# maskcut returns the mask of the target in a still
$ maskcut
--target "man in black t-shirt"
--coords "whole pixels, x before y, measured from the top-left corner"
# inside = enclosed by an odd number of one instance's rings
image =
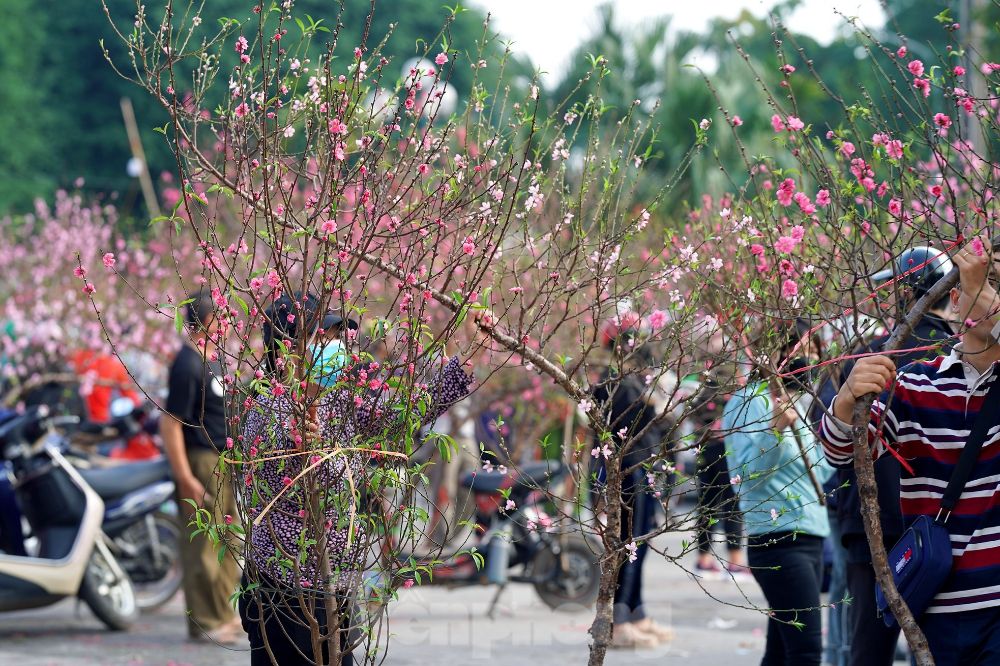
[[[172,468],[182,520],[187,525],[194,510],[191,501],[211,512],[213,521],[219,524],[231,522],[236,510],[231,477],[220,473],[219,456],[227,447],[227,432],[223,366],[218,357],[219,329],[210,295],[204,291],[191,295],[185,311],[188,335],[170,367],[167,399],[160,427],[166,453]],[[194,537],[192,527],[188,526],[189,531],[181,540],[181,557],[189,634],[192,639],[224,644],[242,643],[243,632],[229,600],[238,586],[239,572],[235,558],[229,554],[219,563],[215,546],[203,533]]]

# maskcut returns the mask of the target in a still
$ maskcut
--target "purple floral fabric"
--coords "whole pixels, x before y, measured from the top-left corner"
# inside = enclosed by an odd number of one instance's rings
[[[242,441],[243,452],[246,460],[243,493],[257,493],[259,499],[249,517],[250,558],[258,569],[274,579],[292,586],[319,587],[322,568],[318,545],[303,545],[303,524],[315,524],[320,518],[307,514],[306,488],[325,488],[325,505],[322,510],[327,542],[325,550],[333,583],[340,589],[349,587],[359,579],[365,558],[366,525],[363,520],[355,520],[351,533],[350,510],[364,514],[350,491],[351,483],[358,490],[365,481],[365,467],[373,457],[366,452],[344,452],[327,460],[295,482],[304,467],[321,460],[315,452],[274,460],[252,463],[256,459],[294,450],[293,429],[294,404],[288,395],[259,397],[247,413]],[[358,400],[350,389],[343,388],[332,391],[318,402],[316,414],[320,424],[324,452],[329,453],[335,446],[394,449],[392,440],[401,436],[401,418],[392,408],[384,393],[373,392]],[[462,368],[458,357],[452,357],[425,387],[429,405],[422,419],[423,425],[432,422],[450,406],[468,394],[471,378]],[[286,491],[257,526],[251,523],[286,485]],[[315,536],[315,530],[309,530],[309,536]]]

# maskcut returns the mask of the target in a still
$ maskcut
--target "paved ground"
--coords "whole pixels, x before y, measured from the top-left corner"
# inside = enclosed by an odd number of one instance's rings
[[[556,666],[586,664],[590,616],[586,613],[552,613],[527,586],[511,586],[503,595],[494,621],[484,615],[493,593],[493,588],[467,588],[452,591],[438,588],[405,589],[392,611],[388,629],[391,633],[385,663],[391,666],[444,666],[476,664]],[[225,666],[249,663],[248,653],[186,642],[181,599],[176,599],[158,614],[146,616],[129,634],[107,633],[86,607],[69,602],[36,611],[6,614],[0,617],[0,664],[7,666]],[[740,666],[760,663],[765,619],[760,613],[725,605],[763,601],[753,580],[737,584],[731,580],[706,581],[704,590],[682,570],[652,556],[646,563],[647,586],[644,592],[647,606],[657,619],[674,627],[677,639],[654,650],[610,653],[608,666],[654,664],[692,658],[700,666]],[[679,549],[680,535],[665,542]]]

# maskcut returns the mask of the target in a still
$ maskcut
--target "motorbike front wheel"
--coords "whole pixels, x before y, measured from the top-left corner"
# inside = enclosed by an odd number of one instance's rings
[[[599,560],[601,552],[601,544],[593,539],[588,539],[580,534],[571,534],[564,537],[552,536],[553,541],[557,544],[564,540],[564,551],[558,555],[552,548],[547,547],[541,550],[534,558],[531,569],[535,591],[544,603],[551,609],[570,612],[592,607],[597,599],[600,583],[600,571]]]
[[[111,630],[119,631],[128,629],[138,617],[139,611],[134,590],[128,577],[118,564],[105,544],[100,540],[96,545],[86,568],[78,595],[99,619]]]

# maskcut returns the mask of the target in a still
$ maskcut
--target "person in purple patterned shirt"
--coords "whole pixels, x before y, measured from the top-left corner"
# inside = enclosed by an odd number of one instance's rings
[[[331,390],[306,381],[302,395],[287,387],[275,389],[286,371],[281,346],[292,350],[301,335],[316,337],[316,323],[322,320],[315,297],[308,295],[295,299],[285,295],[269,308],[264,333],[266,362],[272,383],[270,393],[260,393],[247,411],[242,439],[244,492],[254,496],[248,518],[250,524],[247,566],[240,603],[241,616],[250,639],[252,666],[272,663],[268,649],[280,665],[315,663],[309,616],[326,632],[326,609],[332,602],[341,618],[350,614],[350,600],[361,579],[368,544],[365,511],[359,496],[366,483],[366,471],[378,450],[393,451],[395,443],[434,419],[469,393],[470,380],[457,357],[447,360],[425,385],[415,381],[408,418],[402,417],[403,394],[388,388],[385,368],[356,356]],[[346,631],[341,630],[341,664],[352,664]]]

